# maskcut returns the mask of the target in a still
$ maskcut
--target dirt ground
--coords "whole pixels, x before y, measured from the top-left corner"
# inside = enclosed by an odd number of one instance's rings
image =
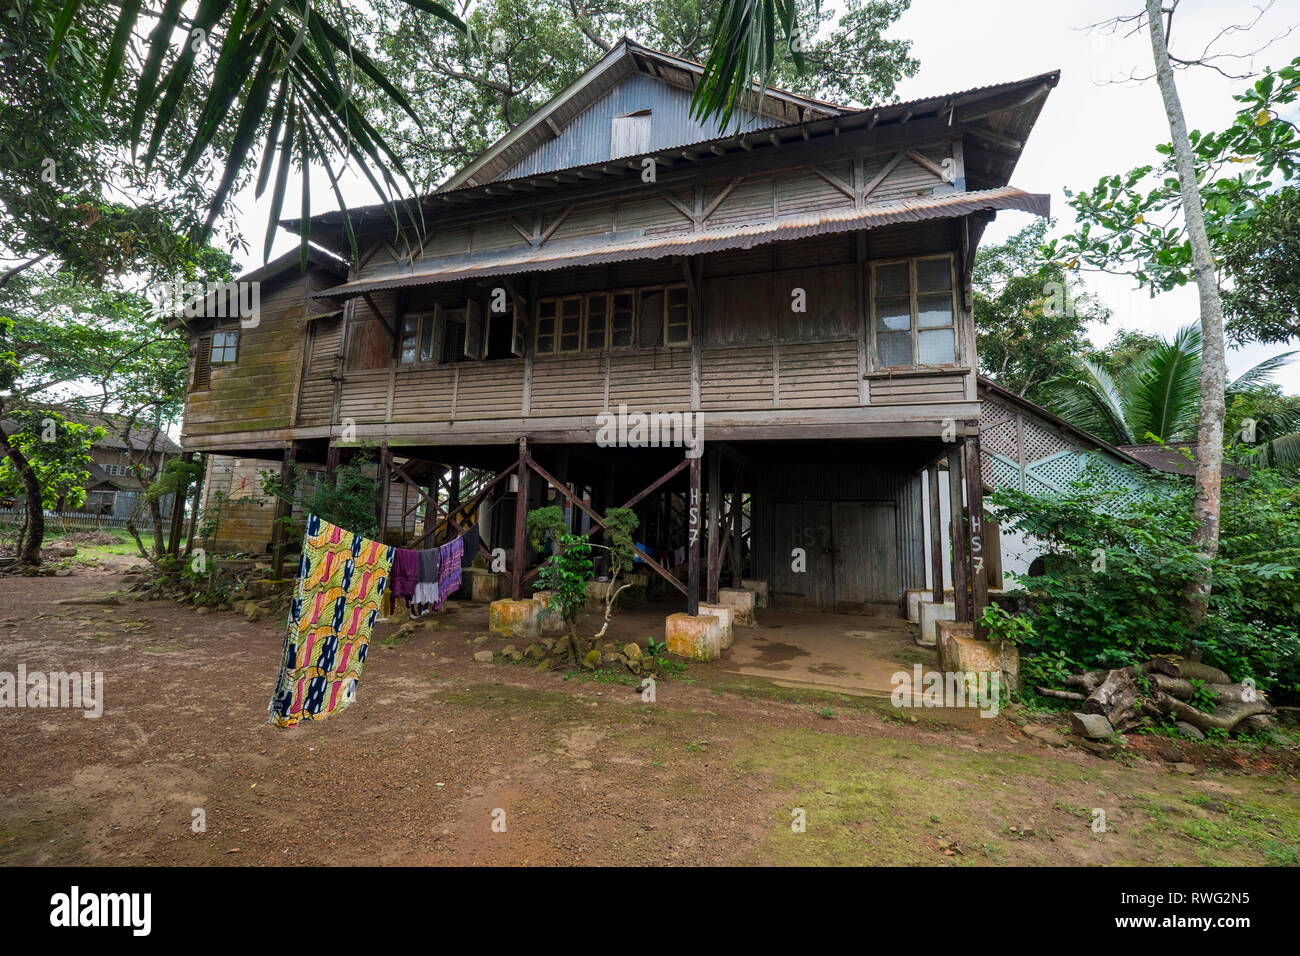
[[[530,664],[475,663],[472,653],[508,643],[486,635],[486,607],[466,604],[395,641],[396,622],[376,628],[356,704],[329,720],[280,731],[268,725],[266,709],[281,644],[281,622],[155,603],[77,604],[122,588],[122,563],[55,578],[0,577],[0,671],[103,671],[105,707],[100,720],[69,710],[0,708],[0,864],[331,864],[1300,864],[1300,784],[1284,764],[1261,753],[1262,772],[1248,774],[1203,766],[1183,775],[1156,758],[1101,759],[1076,749],[1050,749],[1020,733],[1021,711],[984,721],[965,712],[897,711],[884,700],[787,687],[714,665],[693,664],[682,678],[659,685],[654,704],[616,676],[537,672]],[[1105,812],[1106,832],[1093,832],[1098,810]]]

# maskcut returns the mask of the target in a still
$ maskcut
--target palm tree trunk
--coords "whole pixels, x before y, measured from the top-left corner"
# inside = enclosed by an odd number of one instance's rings
[[[1157,79],[1169,122],[1176,168],[1179,177],[1183,211],[1189,238],[1200,304],[1203,343],[1195,484],[1193,543],[1209,562],[1218,550],[1225,405],[1226,363],[1222,306],[1195,173],[1194,158],[1167,48],[1167,38],[1161,12],[1161,0],[1145,0]],[[1211,581],[1208,569],[1189,585],[1184,597],[1192,625],[1197,627],[1207,612]]]

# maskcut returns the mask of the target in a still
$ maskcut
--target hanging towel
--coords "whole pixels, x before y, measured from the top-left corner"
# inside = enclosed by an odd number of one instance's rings
[[[438,595],[435,604],[435,610],[439,609],[446,600],[461,587],[461,560],[463,553],[463,539],[458,537],[439,548],[439,568]]]
[[[392,569],[395,549],[340,528],[312,515],[308,517],[295,594],[291,606],[277,679],[269,706],[270,722],[277,727],[291,727],[301,720],[325,718],[346,707],[354,700],[370,636]]]
[[[403,548],[398,548],[393,562],[391,587],[393,600],[402,599],[411,602],[414,594],[419,572],[419,552]]]
[[[439,547],[418,551],[418,573],[415,586],[414,597],[412,603],[416,605],[438,605]]]
[[[462,535],[463,549],[461,563],[462,568],[469,567],[479,551],[480,543],[480,538],[478,525],[474,524]]]

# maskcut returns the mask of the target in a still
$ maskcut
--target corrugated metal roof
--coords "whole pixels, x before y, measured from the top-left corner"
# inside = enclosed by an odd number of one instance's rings
[[[973,192],[958,192],[878,204],[864,209],[853,208],[823,211],[761,222],[666,236],[573,241],[499,254],[446,258],[409,273],[356,280],[312,294],[318,298],[346,298],[367,292],[456,281],[470,278],[501,276],[642,259],[652,260],[678,255],[696,255],[821,235],[1005,209],[1017,209],[1043,216],[1049,215],[1050,196],[1029,193],[1011,186]]]

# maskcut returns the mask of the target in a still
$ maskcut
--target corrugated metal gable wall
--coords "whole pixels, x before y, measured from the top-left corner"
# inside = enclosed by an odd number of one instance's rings
[[[651,110],[650,150],[681,146],[715,138],[725,134],[715,121],[701,125],[689,115],[691,97],[689,93],[643,74],[634,74],[608,92],[561,130],[560,136],[545,143],[512,167],[500,178],[508,179],[612,159],[612,122],[614,117],[646,109]],[[741,131],[778,126],[778,121],[766,116],[748,116],[741,119]]]

